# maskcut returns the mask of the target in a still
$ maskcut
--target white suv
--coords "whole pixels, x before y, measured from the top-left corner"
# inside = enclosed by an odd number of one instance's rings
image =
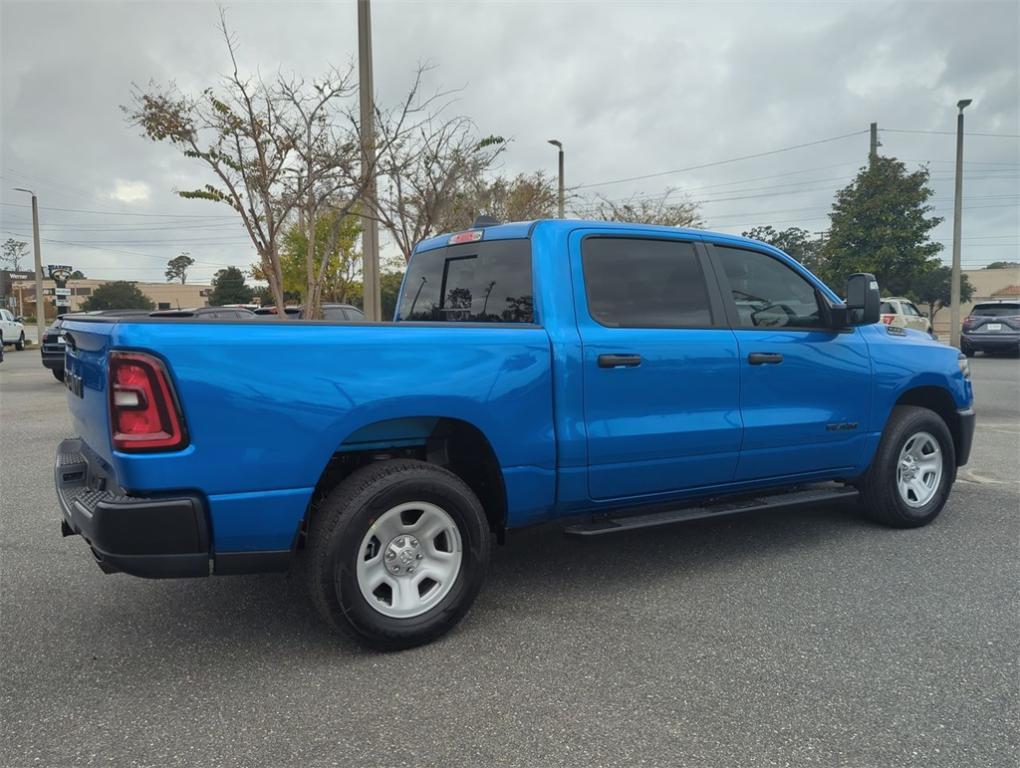
[[[887,325],[913,329],[932,335],[932,326],[928,318],[923,315],[912,301],[906,298],[898,297],[881,298],[881,322]]]
[[[15,319],[11,312],[5,309],[0,309],[0,340],[4,346],[13,344],[17,350],[23,350],[25,347],[25,333],[23,324],[19,321]]]

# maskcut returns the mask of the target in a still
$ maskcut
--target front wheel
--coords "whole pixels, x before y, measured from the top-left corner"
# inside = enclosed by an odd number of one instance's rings
[[[871,465],[861,484],[862,498],[865,513],[874,520],[891,526],[906,528],[926,525],[937,517],[946,503],[955,475],[956,464],[954,443],[948,428],[939,415],[929,409],[913,406],[896,406],[891,414]]]
[[[26,344],[24,332],[21,332],[19,337],[15,344],[15,349],[22,352],[25,348]]]
[[[486,516],[476,496],[460,478],[440,467],[416,460],[391,460],[362,467],[337,486],[316,506],[309,526],[304,566],[312,602],[330,627],[379,650],[396,650],[428,643],[449,631],[467,612],[483,584],[489,561],[490,537]]]

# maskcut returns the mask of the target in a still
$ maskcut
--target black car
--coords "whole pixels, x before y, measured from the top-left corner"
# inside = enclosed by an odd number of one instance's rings
[[[977,303],[962,323],[961,350],[967,357],[972,357],[978,350],[988,354],[997,353],[1020,354],[1020,301],[997,301]]]
[[[41,346],[41,356],[43,366],[50,369],[56,379],[62,382],[64,378],[64,358],[65,344],[61,329],[64,314],[57,317],[51,325],[45,329]]]

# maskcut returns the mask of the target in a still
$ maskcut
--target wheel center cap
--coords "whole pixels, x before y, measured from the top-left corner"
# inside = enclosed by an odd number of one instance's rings
[[[394,575],[400,576],[412,574],[416,571],[423,556],[420,543],[414,536],[406,535],[400,535],[392,539],[387,545],[384,551],[384,555],[387,571]]]

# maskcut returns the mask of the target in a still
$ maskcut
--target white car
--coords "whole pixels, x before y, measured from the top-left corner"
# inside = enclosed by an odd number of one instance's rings
[[[882,324],[917,330],[932,335],[932,326],[929,320],[920,311],[910,299],[899,297],[881,298],[880,314]]]
[[[23,324],[18,320],[16,320],[10,311],[5,309],[0,309],[0,342],[4,345],[14,345],[17,350],[23,350],[25,347],[25,333]]]

